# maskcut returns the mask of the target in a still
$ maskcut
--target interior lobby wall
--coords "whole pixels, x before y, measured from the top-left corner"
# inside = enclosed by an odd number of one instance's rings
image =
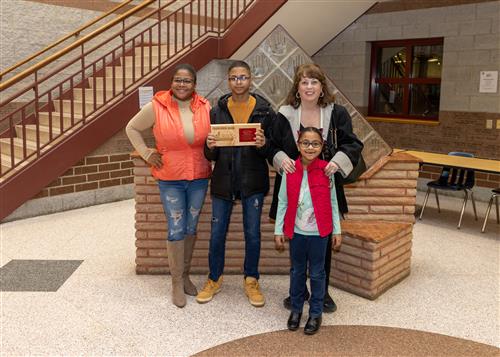
[[[471,152],[481,158],[500,159],[500,151],[498,145],[500,141],[500,93],[479,93],[479,81],[480,71],[500,71],[500,1],[488,1],[462,5],[377,13],[369,13],[361,17],[314,55],[313,59],[323,67],[339,88],[357,108],[366,114],[368,105],[370,68],[370,41],[443,37],[444,42],[439,121],[436,125],[425,125],[414,123],[405,123],[370,121],[373,126],[392,147],[422,150],[444,153],[451,151],[462,151]]]

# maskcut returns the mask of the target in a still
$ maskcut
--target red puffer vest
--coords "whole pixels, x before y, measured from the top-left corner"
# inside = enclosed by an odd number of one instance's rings
[[[309,188],[310,192],[319,233],[321,237],[327,236],[333,231],[332,214],[330,186],[330,178],[324,174],[324,169],[328,163],[320,159],[316,159],[307,166]],[[296,171],[286,176],[288,204],[284,219],[284,234],[291,239],[293,237],[299,197],[301,183],[303,178],[303,167],[299,157],[295,162]]]

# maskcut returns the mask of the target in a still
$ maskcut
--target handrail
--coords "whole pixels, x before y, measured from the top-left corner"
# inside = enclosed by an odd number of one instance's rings
[[[4,90],[25,78],[50,63],[65,55],[86,42],[87,42],[112,27],[116,25],[125,19],[138,12],[156,1],[157,0],[144,0],[144,2],[131,9],[113,20],[68,46],[45,59],[41,61],[4,82],[0,84],[0,91]]]
[[[70,38],[77,35],[84,30],[105,18],[134,0],[126,0],[121,3],[102,15],[82,26],[73,32],[65,36],[41,50],[37,52],[29,57],[13,65],[2,72],[0,72],[0,80],[7,74],[32,60],[51,49],[65,41]]]
[[[256,0],[244,0],[244,5],[240,10],[237,6],[237,14],[225,12],[216,16],[219,21],[214,25],[213,17],[210,26],[207,22],[207,12],[226,0],[190,0],[166,16],[163,11],[178,0],[143,0],[141,4],[79,40],[17,76],[17,81],[22,76],[34,76],[33,81],[0,103],[2,107],[16,102],[16,98],[24,97],[20,106],[16,103],[8,114],[0,118],[0,152],[2,157],[0,169],[0,185],[7,173],[10,180],[17,176],[30,162],[35,163],[49,152],[54,141],[72,137],[73,131],[91,126],[94,118],[120,97],[124,98],[140,85],[174,61],[197,45],[203,46],[204,41],[212,36],[220,40],[234,21],[246,12]],[[141,11],[141,17],[129,24],[125,23],[136,11]],[[59,56],[68,60],[56,68],[47,68],[56,63]],[[0,83],[0,89],[15,83],[13,78],[10,82]],[[153,3],[158,3],[156,9],[144,8]],[[99,44],[92,46],[94,40],[100,40]],[[220,27],[221,18],[225,24]],[[47,69],[42,74],[40,69]]]
[[[234,50],[284,4],[287,0],[155,0],[153,4],[131,18],[122,18],[121,22],[93,39],[34,73],[16,85],[8,89],[10,99],[4,100],[0,104],[5,113],[0,118],[0,195],[3,199],[0,208],[0,220],[21,204],[35,195],[72,165],[125,126],[127,121],[136,111],[135,99],[138,88],[145,85],[159,86],[170,78],[175,63],[188,62],[200,68],[213,58],[229,57]],[[217,12],[218,7],[227,1],[234,2],[225,12]]]

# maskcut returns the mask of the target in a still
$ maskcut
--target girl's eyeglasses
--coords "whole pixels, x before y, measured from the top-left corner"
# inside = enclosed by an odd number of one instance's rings
[[[318,141],[314,141],[302,140],[304,141],[299,141],[299,145],[303,148],[306,149],[310,146],[312,146],[314,148],[319,148],[322,146],[322,142]]]

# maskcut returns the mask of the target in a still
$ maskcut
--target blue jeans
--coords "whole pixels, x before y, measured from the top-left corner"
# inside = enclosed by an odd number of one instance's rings
[[[309,316],[314,318],[321,317],[323,310],[323,303],[325,292],[325,258],[328,238],[317,236],[308,236],[294,233],[293,239],[290,240],[290,255],[292,268],[290,272],[291,276],[290,288],[291,304],[292,311],[298,313],[302,313],[306,286],[306,275],[309,264],[309,268],[311,291],[311,296],[309,302]]]
[[[168,235],[167,239],[170,241],[176,241],[183,240],[186,235],[195,235],[200,213],[205,197],[208,185],[208,179],[199,179],[191,181],[185,180],[168,181],[160,180],[158,182],[161,199],[168,224]]]
[[[245,245],[244,276],[259,278],[258,266],[259,262],[261,241],[260,222],[263,204],[264,194],[260,193],[242,199],[243,217],[243,222]],[[210,269],[209,278],[216,282],[223,273],[225,261],[225,249],[226,237],[233,205],[232,201],[225,200],[212,196],[212,211],[211,234],[209,249],[209,267]]]

